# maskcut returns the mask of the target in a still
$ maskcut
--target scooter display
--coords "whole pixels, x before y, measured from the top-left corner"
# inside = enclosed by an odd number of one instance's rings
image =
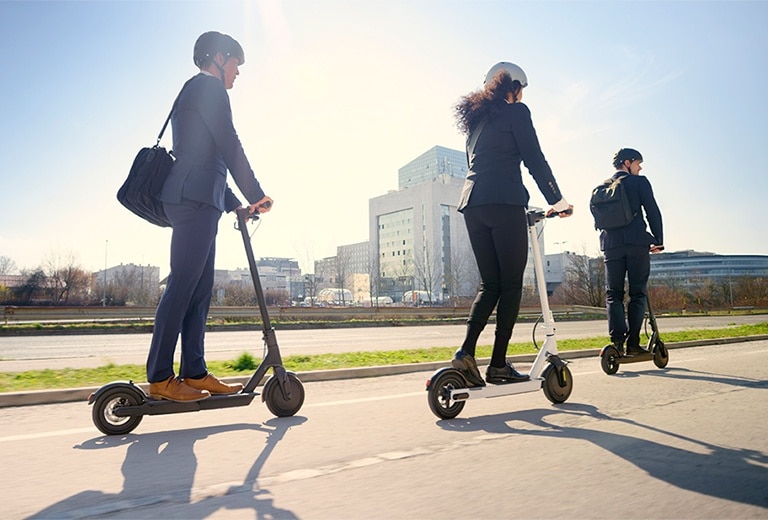
[[[247,227],[248,223],[259,219],[258,213],[249,214],[247,209],[237,210],[237,221],[234,228],[241,232],[262,322],[262,330],[266,353],[253,374],[240,392],[226,395],[213,395],[203,400],[192,402],[179,402],[151,399],[143,389],[132,381],[118,381],[105,384],[88,397],[88,403],[93,406],[92,417],[95,426],[105,435],[124,435],[134,430],[146,415],[157,415],[189,412],[249,405],[258,394],[256,388],[271,368],[273,373],[264,384],[261,396],[270,412],[278,417],[292,416],[298,412],[304,402],[305,394],[303,386],[296,374],[284,369],[274,329],[271,324]]]
[[[652,360],[658,368],[664,368],[668,365],[669,357],[668,350],[664,344],[660,336],[655,316],[652,310],[650,301],[648,299],[647,304],[646,327],[646,334],[649,338],[648,345],[646,349],[647,353],[637,354],[624,354],[613,344],[609,344],[602,348],[600,353],[601,361],[601,366],[604,372],[609,375],[615,374],[618,370],[620,364],[643,362]],[[647,335],[647,326],[650,322],[651,334]]]
[[[462,411],[467,400],[503,396],[543,390],[545,396],[553,403],[562,403],[567,400],[573,389],[572,375],[565,361],[559,357],[556,343],[554,319],[548,303],[542,256],[538,241],[536,224],[546,218],[545,212],[541,210],[528,210],[527,215],[527,222],[533,255],[537,286],[541,304],[543,322],[546,338],[541,348],[536,344],[534,327],[534,345],[539,350],[528,373],[531,378],[527,381],[478,387],[471,386],[461,371],[451,367],[438,369],[429,379],[426,385],[429,407],[436,416],[442,419],[453,419]]]

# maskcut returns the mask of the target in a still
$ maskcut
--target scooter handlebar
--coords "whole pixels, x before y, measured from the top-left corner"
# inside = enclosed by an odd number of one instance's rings
[[[254,221],[259,220],[261,214],[257,211],[252,212],[254,213],[249,213],[249,208],[245,207],[236,210],[238,218],[242,216],[243,220],[247,221],[249,220]],[[265,209],[269,209],[272,205],[271,201],[268,200],[259,206]]]
[[[532,210],[528,210],[527,215],[528,225],[531,226],[545,218],[552,218],[561,214],[568,215],[572,214],[573,210],[570,208],[560,212],[554,212],[548,215],[547,215],[545,211],[540,209]]]
[[[546,218],[553,218],[562,215],[572,215],[573,211],[572,207],[567,209],[566,210],[559,212],[554,212],[548,215],[546,215]]]

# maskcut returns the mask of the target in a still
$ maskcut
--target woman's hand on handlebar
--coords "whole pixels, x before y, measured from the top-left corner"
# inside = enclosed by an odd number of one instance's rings
[[[551,218],[555,216],[562,218],[569,217],[573,214],[573,205],[569,205],[567,209],[559,212],[553,208],[551,208],[547,211],[546,216],[547,218]]]
[[[260,200],[256,203],[252,204],[248,207],[248,214],[261,213],[265,213],[270,211],[274,200],[267,196],[265,196]]]

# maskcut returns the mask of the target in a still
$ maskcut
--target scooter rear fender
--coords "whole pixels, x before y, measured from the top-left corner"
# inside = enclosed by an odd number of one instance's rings
[[[100,387],[88,397],[88,404],[91,405],[97,400],[100,395],[109,390],[115,388],[119,388],[123,390],[134,394],[139,402],[144,402],[147,398],[147,394],[137,385],[130,381],[114,381]]]
[[[428,391],[433,380],[434,380],[438,377],[444,373],[449,372],[453,372],[460,376],[464,381],[465,386],[469,387],[470,385],[465,376],[458,370],[454,368],[450,367],[444,367],[435,371],[426,382],[426,390]]]

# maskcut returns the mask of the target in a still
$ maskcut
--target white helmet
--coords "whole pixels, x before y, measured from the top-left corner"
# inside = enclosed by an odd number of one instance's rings
[[[500,71],[504,71],[508,73],[513,81],[515,80],[519,81],[522,87],[526,87],[528,85],[526,73],[517,65],[509,62],[499,62],[490,69],[486,75],[484,82],[486,84]]]

